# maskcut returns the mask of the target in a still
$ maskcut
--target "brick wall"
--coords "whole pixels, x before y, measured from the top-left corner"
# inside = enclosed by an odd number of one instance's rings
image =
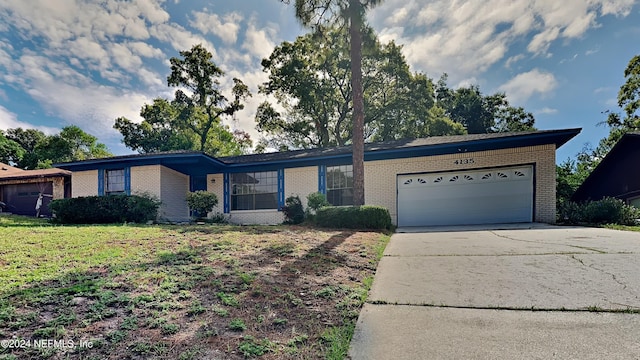
[[[130,172],[131,176],[131,194],[136,195],[141,195],[146,193],[150,195],[155,196],[159,199],[161,199],[161,165],[151,165],[149,166],[144,166],[132,167]]]
[[[525,164],[535,164],[536,179],[535,184],[535,222],[555,223],[555,144],[539,146],[445,155],[365,162],[365,203],[371,205],[379,205],[388,208],[395,224],[397,220],[396,193],[396,178],[398,174],[465,170]],[[472,164],[455,165],[455,160],[474,158]]]
[[[269,225],[280,224],[284,221],[284,217],[282,212],[275,210],[245,210],[241,211],[233,211],[228,215],[229,222],[236,224],[256,224]]]
[[[318,169],[319,168],[316,166],[311,167],[285,169],[285,198],[296,194],[301,200],[304,208],[307,208],[307,195],[318,191]]]
[[[207,191],[215,194],[218,200],[218,204],[209,215],[210,216],[217,213],[224,213],[224,189],[223,174],[208,174],[207,177]]]
[[[98,170],[91,170],[89,171],[81,171],[72,173],[72,197],[93,196],[98,196]]]
[[[161,218],[165,218],[171,221],[187,221],[190,219],[188,206],[186,202],[186,195],[189,191],[189,176],[165,167],[161,165],[161,197],[162,203],[159,216]]]
[[[380,205],[388,208],[395,223],[397,219],[396,194],[396,178],[398,174],[466,170],[528,164],[534,164],[536,173],[535,188],[535,221],[551,223],[555,222],[555,144],[539,146],[414,158],[373,161],[365,163],[366,204]],[[148,192],[157,196],[163,201],[161,216],[170,217],[174,221],[188,219],[188,208],[186,204],[185,197],[189,189],[189,177],[160,165],[135,167],[131,168],[131,193]],[[298,195],[306,208],[306,195],[318,190],[318,170],[316,165],[311,167],[285,169],[285,196]],[[231,222],[242,224],[274,224],[283,222],[283,213],[275,210],[258,210],[256,211],[235,211],[228,215]],[[72,197],[96,195],[98,190],[97,171],[74,172],[72,176]],[[207,178],[207,190],[218,195],[219,205],[213,212],[223,212],[223,174],[209,174]],[[456,165],[454,161],[473,158],[473,164]]]

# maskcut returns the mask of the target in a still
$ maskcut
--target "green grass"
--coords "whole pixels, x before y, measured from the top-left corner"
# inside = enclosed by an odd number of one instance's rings
[[[609,225],[604,225],[603,227],[611,229],[619,230],[628,231],[640,232],[640,226],[629,226],[613,224],[607,224]]]
[[[14,216],[0,216],[0,337],[16,335],[25,338],[93,340],[95,347],[66,353],[64,359],[83,359],[136,356],[143,358],[174,359],[200,358],[204,348],[219,348],[225,357],[240,353],[247,357],[336,359],[348,349],[357,316],[366,298],[375,267],[390,236],[379,233],[314,229],[305,227],[267,226],[243,227],[227,225],[182,226],[162,225],[100,225],[68,226],[52,225],[45,220]],[[0,350],[0,358],[15,358],[35,359],[59,356],[42,350],[22,352]]]

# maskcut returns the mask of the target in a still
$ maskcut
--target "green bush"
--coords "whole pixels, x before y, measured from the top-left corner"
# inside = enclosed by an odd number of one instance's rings
[[[282,208],[285,218],[284,224],[299,224],[303,222],[305,214],[303,206],[299,197],[297,196],[289,196],[285,201],[285,206]]]
[[[590,201],[583,203],[565,202],[559,206],[558,213],[558,221],[573,224],[585,223],[589,224],[606,224],[637,225],[637,219],[640,219],[640,210],[632,206],[625,204],[622,200],[608,197],[597,201]]]
[[[128,222],[139,223],[144,223],[150,220],[155,220],[157,216],[160,201],[148,195],[113,195],[109,196],[95,196],[60,199],[54,200],[48,205],[55,217],[55,221],[62,223],[77,224],[118,223]]]
[[[312,212],[316,214],[318,210],[323,207],[330,206],[332,205],[327,201],[326,196],[325,194],[319,192],[315,192],[308,195],[307,194],[307,198],[308,208],[314,211]]]
[[[343,228],[368,229],[390,229],[392,225],[389,210],[380,206],[370,206],[366,205],[359,207],[324,207],[319,209],[316,216],[316,221],[317,225],[322,227]]]
[[[199,217],[207,217],[207,214],[212,211],[214,207],[218,204],[217,196],[213,193],[205,191],[199,190],[200,191],[191,192],[187,193],[186,201],[190,209],[196,212]]]

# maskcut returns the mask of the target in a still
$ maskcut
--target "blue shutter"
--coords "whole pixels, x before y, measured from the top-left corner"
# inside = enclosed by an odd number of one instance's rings
[[[321,193],[326,195],[326,165],[319,165],[318,168],[318,191]]]
[[[278,210],[282,212],[282,209],[285,205],[285,200],[284,179],[284,169],[278,169],[278,174],[277,172],[278,178]]]
[[[126,195],[131,195],[131,171],[130,167],[126,167],[125,169],[124,167],[124,181],[125,191]]]
[[[229,173],[224,173],[223,176],[223,212],[227,214],[230,213],[230,184]]]
[[[98,195],[100,196],[104,196],[105,194],[105,170],[103,169],[98,169]]]

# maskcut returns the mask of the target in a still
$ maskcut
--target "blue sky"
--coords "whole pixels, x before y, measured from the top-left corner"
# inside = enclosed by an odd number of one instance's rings
[[[268,76],[261,71],[260,60],[282,41],[290,41],[304,32],[295,19],[292,8],[275,0],[200,1],[196,0],[106,0],[102,1],[68,0],[0,0],[0,128],[34,127],[53,134],[65,125],[77,125],[96,136],[116,154],[132,153],[121,142],[120,134],[111,128],[116,117],[124,116],[137,121],[141,106],[159,96],[170,97],[172,92],[166,85],[168,59],[198,43],[203,43],[214,55],[214,61],[231,77],[240,77],[255,94],[230,126],[248,131],[256,141],[259,137],[253,119],[257,105],[265,99],[256,93],[258,85]],[[616,95],[623,81],[623,71],[630,59],[640,53],[640,0],[387,0],[369,14],[369,20],[382,40],[401,44],[412,70],[424,72],[436,81],[443,72],[449,73],[449,86],[478,84],[484,93],[505,92],[513,105],[521,106],[535,114],[537,128],[544,129],[582,127],[582,134],[558,150],[558,162],[573,156],[587,143],[594,145],[609,132],[606,127],[596,125],[606,118],[602,111],[617,110]]]

